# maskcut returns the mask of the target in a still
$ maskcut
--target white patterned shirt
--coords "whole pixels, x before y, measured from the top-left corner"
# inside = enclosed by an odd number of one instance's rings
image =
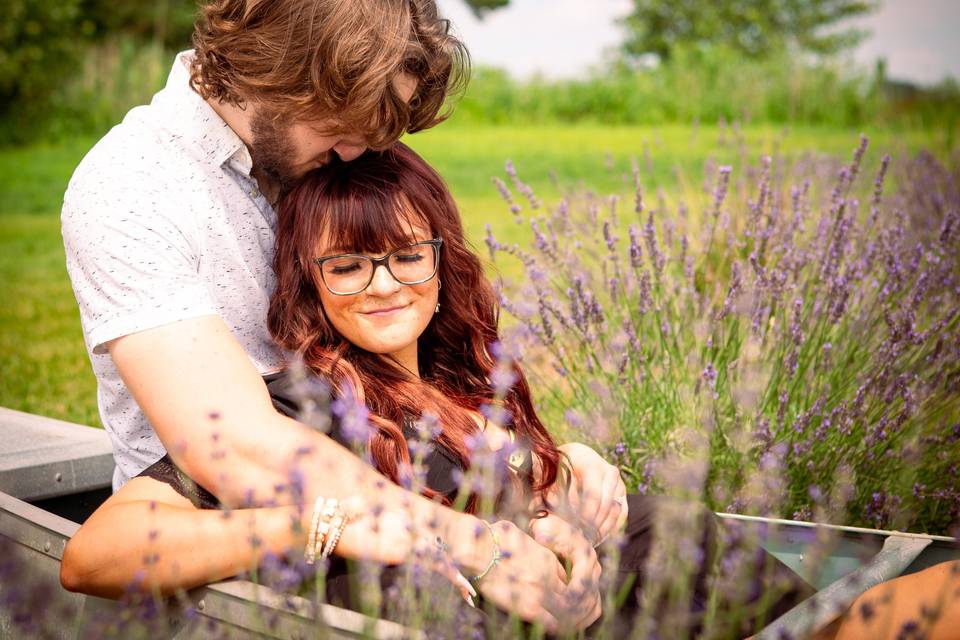
[[[136,107],[87,154],[74,173],[64,197],[62,228],[68,270],[80,309],[85,342],[98,383],[98,402],[101,419],[111,438],[116,466],[113,478],[114,491],[166,453],[156,433],[122,381],[104,344],[116,338],[198,316],[217,315],[225,322],[262,375],[283,367],[283,355],[271,340],[266,325],[269,296],[274,284],[272,265],[275,213],[250,174],[251,160],[247,147],[217,113],[189,86],[188,64],[192,51],[178,54],[165,86],[147,106]]]

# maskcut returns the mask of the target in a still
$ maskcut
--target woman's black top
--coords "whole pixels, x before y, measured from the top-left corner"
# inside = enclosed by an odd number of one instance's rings
[[[435,439],[431,439],[423,456],[423,464],[427,474],[425,480],[426,486],[450,499],[451,503],[456,500],[460,484],[459,477],[464,470],[458,456]],[[219,503],[214,495],[191,479],[179,469],[168,454],[139,474],[164,482],[193,503],[197,508],[208,509],[217,508]],[[323,385],[312,385],[296,384],[284,371],[263,376],[274,406],[281,414],[297,419],[304,397],[304,388],[319,389]],[[347,448],[352,448],[353,444],[344,433],[339,418],[332,413],[329,436]],[[523,461],[517,469],[518,475],[528,487],[532,479],[532,456],[528,449],[524,449]],[[402,431],[408,442],[413,443],[418,441],[418,434],[413,421],[406,421],[402,426]],[[328,404],[329,398],[309,398],[320,405]],[[414,452],[410,451],[411,460],[415,458]]]

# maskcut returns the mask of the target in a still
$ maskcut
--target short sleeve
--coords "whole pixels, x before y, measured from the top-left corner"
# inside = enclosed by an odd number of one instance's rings
[[[125,169],[122,158],[106,160],[88,157],[75,174],[65,196],[61,219],[67,267],[79,306],[87,346],[95,354],[105,353],[104,343],[122,336],[197,316],[216,314],[217,310],[199,275],[199,249],[195,222],[183,202],[178,203],[177,189],[151,176]]]

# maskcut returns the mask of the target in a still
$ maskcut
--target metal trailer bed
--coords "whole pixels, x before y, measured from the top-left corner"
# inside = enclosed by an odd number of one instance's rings
[[[66,591],[59,584],[59,565],[65,545],[84,519],[110,494],[113,460],[107,432],[0,407],[0,542],[12,561],[29,568],[29,580],[43,584],[45,612],[69,612],[70,617],[54,628],[58,638],[88,638],[94,622],[123,612],[121,603]],[[871,585],[945,561],[960,559],[960,549],[952,538],[718,513],[724,525],[741,527],[746,535],[757,536],[765,547],[819,591],[815,597],[826,606],[796,607],[756,636],[760,638],[778,638],[781,629],[788,629],[795,638],[823,626],[837,609],[844,608]],[[389,621],[373,619],[353,611],[323,604],[317,609],[311,600],[276,592],[245,580],[232,579],[191,590],[184,599],[165,608],[167,636],[180,640],[213,636],[303,638],[317,635],[317,615],[324,621],[328,638],[378,637],[409,637],[412,631]],[[4,608],[0,597],[0,639],[17,637],[12,613]],[[11,585],[0,584],[0,594]]]

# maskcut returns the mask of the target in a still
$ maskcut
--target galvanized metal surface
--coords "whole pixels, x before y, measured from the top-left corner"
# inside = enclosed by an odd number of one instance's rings
[[[389,621],[375,619],[350,610],[340,608],[324,603],[316,604],[302,597],[278,593],[268,588],[244,580],[228,580],[190,593],[195,607],[203,603],[202,615],[247,637],[310,638],[325,635],[332,638],[373,638],[392,639],[422,637],[419,633]],[[175,636],[177,640],[206,638],[205,629],[200,625],[193,625]]]
[[[867,564],[876,556],[889,536],[894,535],[907,539],[926,540],[930,542],[901,573],[909,574],[945,561],[960,559],[960,547],[955,539],[949,537],[805,522],[721,513],[717,513],[721,520],[744,527],[759,540],[764,548],[783,562],[817,590],[823,589]]]
[[[0,492],[26,500],[33,500],[71,494],[86,490],[110,486],[114,465],[109,437],[104,430],[84,426],[0,407]]]
[[[353,611],[323,604],[318,609],[307,599],[281,594],[245,580],[229,580],[189,591],[183,602],[169,601],[162,620],[150,622],[162,625],[161,637],[189,640],[213,637],[242,638],[313,638],[319,635],[333,639],[365,637],[382,638],[417,637],[414,633],[392,622],[373,619]],[[59,569],[64,547],[79,525],[0,492],[0,546],[5,554],[3,560],[15,568],[16,579],[0,582],[0,591],[15,589],[30,600],[32,621],[54,637],[70,640],[103,636],[105,621],[119,621],[130,617],[130,609],[119,602],[67,592],[59,583]],[[24,623],[14,623],[16,611],[0,606],[0,640],[23,638]],[[129,622],[122,635],[137,636],[137,620]],[[185,615],[189,606],[192,615]]]
[[[798,638],[807,637],[827,626],[840,614],[848,609],[858,597],[872,587],[899,576],[933,541],[916,536],[889,535],[886,539],[880,552],[867,563],[814,594],[816,606],[799,605],[781,616],[756,636],[758,640],[777,640],[785,637]]]

